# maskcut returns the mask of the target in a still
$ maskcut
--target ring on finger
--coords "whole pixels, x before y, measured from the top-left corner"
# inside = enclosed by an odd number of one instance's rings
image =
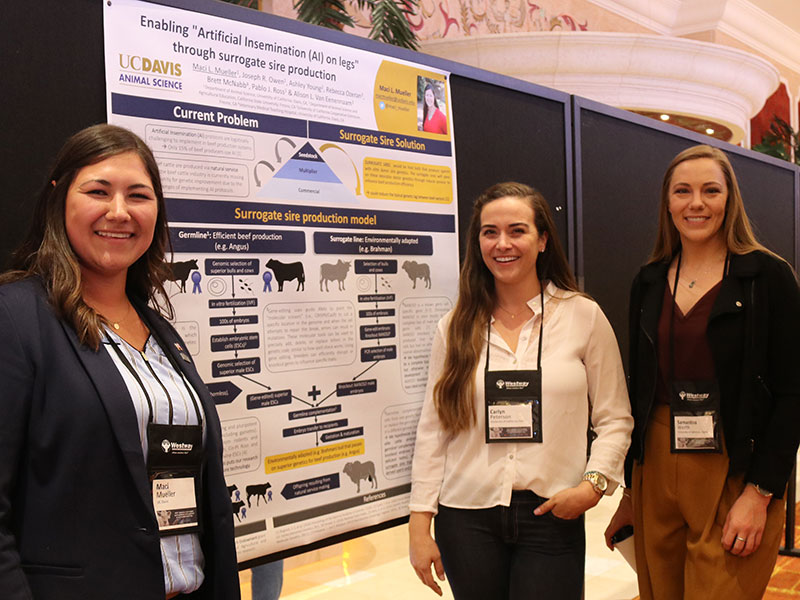
[[[743,538],[739,536],[736,536],[736,541],[746,542],[746,538]]]

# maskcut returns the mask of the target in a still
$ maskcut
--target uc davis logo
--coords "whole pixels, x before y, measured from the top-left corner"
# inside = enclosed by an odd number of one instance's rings
[[[146,73],[169,75],[178,77],[182,75],[182,71],[181,64],[163,60],[134,55],[119,54],[119,63],[121,68],[125,70],[140,71]]]

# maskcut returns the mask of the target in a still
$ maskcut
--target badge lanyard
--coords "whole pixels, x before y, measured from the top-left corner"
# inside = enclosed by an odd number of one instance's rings
[[[542,416],[541,412],[543,319],[544,315],[544,290],[542,286],[540,297],[542,310],[541,314],[537,361],[537,370],[513,370],[489,371],[491,324],[490,318],[487,329],[487,349],[484,373],[485,419],[485,443],[517,442],[530,443],[542,443]]]
[[[668,380],[670,384],[670,405],[671,453],[700,452],[722,453],[720,422],[720,396],[718,382],[714,380],[676,380],[674,371],[675,355],[674,325],[677,306],[676,297],[682,257],[679,252],[677,261],[672,293],[672,311],[670,316],[669,343],[670,350]],[[726,254],[723,273],[727,274],[730,254]]]
[[[198,421],[198,425],[175,425],[173,404],[170,394],[155,372],[145,354],[140,353],[151,374],[165,393],[169,408],[169,424],[155,423],[152,401],[138,372],[120,349],[118,344],[106,331],[106,337],[117,356],[136,381],[145,396],[149,411],[147,427],[147,469],[151,486],[153,505],[161,536],[200,532],[201,514],[198,500],[201,496],[204,451],[202,441],[203,418],[195,395],[178,367],[168,354],[163,352],[172,367],[180,377],[189,393]]]
[[[119,344],[106,333],[106,338],[120,360],[133,377],[141,389],[147,402],[149,411],[148,420],[148,425],[154,424],[153,407],[152,402],[146,388],[137,371],[120,349]],[[196,395],[186,380],[179,368],[168,354],[163,352],[172,367],[181,378],[181,380],[189,393],[198,421],[198,426],[202,427],[203,423],[202,415],[194,395]],[[168,415],[169,421],[169,425],[173,425],[174,417],[174,407],[170,396],[165,386],[157,376],[144,353],[140,352],[152,376],[163,390],[168,402],[169,411]]]

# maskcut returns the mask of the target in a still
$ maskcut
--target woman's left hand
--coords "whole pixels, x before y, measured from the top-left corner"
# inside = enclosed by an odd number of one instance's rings
[[[576,519],[599,502],[601,495],[597,493],[591,483],[587,481],[583,481],[575,487],[565,489],[557,493],[534,510],[534,514],[540,516],[552,511],[553,515],[561,519]]]
[[[735,555],[742,557],[748,556],[757,550],[760,545],[767,518],[767,508],[771,498],[762,496],[750,485],[746,485],[743,491],[731,508],[725,521],[721,543],[725,549]]]

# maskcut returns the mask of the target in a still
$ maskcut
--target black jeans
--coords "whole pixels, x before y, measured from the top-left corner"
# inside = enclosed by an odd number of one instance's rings
[[[485,509],[455,509],[440,505],[434,524],[435,537],[441,554],[446,575],[456,600],[581,600],[583,588],[585,553],[584,517],[569,521],[560,519],[549,513],[537,517],[532,511],[546,500],[529,491],[513,491],[510,507],[497,506]]]

